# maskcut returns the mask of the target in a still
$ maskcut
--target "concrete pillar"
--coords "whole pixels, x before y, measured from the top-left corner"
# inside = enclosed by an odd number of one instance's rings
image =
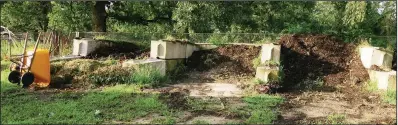
[[[151,49],[150,56],[151,58],[168,59],[180,59],[187,58],[192,55],[193,51],[196,51],[200,49],[195,46],[190,44],[178,42],[174,42],[166,41],[158,40],[160,41],[151,41]]]
[[[261,80],[265,82],[271,81],[278,80],[278,78],[279,68],[275,67],[277,68],[271,68],[267,66],[260,66],[262,67],[257,67],[256,72],[256,76],[255,76],[256,78]]]
[[[279,45],[275,45],[271,43],[269,44],[264,44],[262,45],[261,56],[261,63],[263,64],[267,61],[272,61],[279,62],[280,60],[280,52],[281,46]]]
[[[97,49],[101,44],[99,44],[101,43],[92,39],[84,38],[82,39],[73,39],[73,50],[72,55],[79,56],[79,55],[82,56],[86,56]]]
[[[381,50],[376,47],[362,47],[364,48],[360,48],[360,54],[362,63],[364,66],[364,67],[369,69],[372,65],[377,65],[377,66],[386,68],[391,69],[392,65],[392,61],[393,57],[392,53]]]
[[[390,87],[396,87],[396,71],[382,71],[368,70],[369,76],[370,76],[370,80],[373,81],[377,82],[378,89],[385,90],[386,90]]]
[[[164,76],[165,74],[166,76],[166,62],[165,60],[157,59],[149,59],[145,60],[131,60],[125,61],[123,62],[122,67],[131,68],[139,68],[143,66],[149,66],[151,68],[155,68],[153,69],[159,70],[160,74]]]

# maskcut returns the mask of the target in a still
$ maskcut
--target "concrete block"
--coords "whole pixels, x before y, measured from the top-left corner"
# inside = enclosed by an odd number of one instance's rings
[[[172,60],[166,60],[166,72],[171,72],[175,71],[178,66],[184,65],[184,63],[185,59],[174,59]]]
[[[73,42],[73,50],[72,55],[79,56],[86,56],[92,52],[96,49],[101,45],[100,42],[94,40],[92,39],[84,38],[82,39],[74,39]]]
[[[177,42],[168,42],[160,40],[158,41],[151,41],[151,51],[150,56],[151,58],[170,59],[178,59],[187,58],[192,55],[193,51],[195,51],[200,50],[193,45],[185,43]]]
[[[200,48],[202,50],[208,50],[217,48],[218,46],[211,43],[196,43],[194,44],[198,46],[198,48]]]
[[[187,44],[186,49],[186,53],[185,58],[187,58],[191,56],[194,51],[199,51],[200,50],[199,47],[198,47],[195,45]]]
[[[387,90],[389,86],[390,87],[396,87],[396,72],[394,71],[382,71],[368,70],[369,75],[370,79],[371,80],[377,82],[378,89]]]
[[[365,68],[369,68],[373,65],[377,65],[377,66],[386,68],[391,69],[392,65],[393,56],[392,53],[381,50],[375,47],[362,47],[364,48],[360,48],[360,53],[362,64],[363,64]]]
[[[267,61],[272,61],[279,62],[280,60],[280,53],[281,47],[280,45],[276,45],[271,43],[269,44],[264,44],[262,45],[261,56],[261,63],[263,64]]]
[[[275,67],[276,68],[272,68],[267,66],[263,66],[261,67],[257,67],[256,72],[256,76],[255,76],[256,78],[261,80],[265,82],[271,81],[278,80],[278,78],[279,68]]]
[[[157,59],[147,59],[145,60],[130,60],[123,62],[122,67],[130,68],[128,67],[135,68],[139,68],[143,66],[148,66],[155,69],[159,70],[159,71],[163,77],[166,73],[166,62],[165,60]]]
[[[373,49],[374,51],[373,47],[363,47],[365,48],[360,48],[360,56],[362,63],[365,68],[370,68],[372,64],[372,61]]]

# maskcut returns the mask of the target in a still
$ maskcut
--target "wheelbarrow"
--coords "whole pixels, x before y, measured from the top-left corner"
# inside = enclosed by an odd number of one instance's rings
[[[9,82],[14,83],[20,85],[21,81],[23,85],[24,86],[21,87],[26,88],[35,83],[42,87],[47,87],[50,83],[50,53],[49,49],[38,49],[39,39],[36,41],[35,45],[34,50],[28,51],[26,49],[27,44],[27,40],[25,39],[24,47],[23,49],[23,53],[19,55],[9,55],[11,63],[10,68],[11,71],[8,77]],[[11,50],[11,45],[10,48]]]

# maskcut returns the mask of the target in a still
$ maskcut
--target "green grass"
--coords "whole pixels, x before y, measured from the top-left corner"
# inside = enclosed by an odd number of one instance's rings
[[[346,116],[345,114],[330,114],[332,115],[328,115],[325,120],[316,121],[318,122],[315,124],[348,124],[345,122]]]
[[[153,86],[159,86],[163,83],[167,82],[169,80],[167,76],[163,76],[158,69],[153,68],[149,66],[139,66],[141,67],[137,68],[136,69],[133,73],[131,77],[131,81],[132,83],[143,84],[147,84]]]
[[[253,81],[253,83],[258,85],[259,84],[266,84],[266,82],[260,79],[256,78],[254,78]]]
[[[371,80],[367,81],[365,85],[365,89],[370,92],[377,92],[378,90],[377,82],[376,81],[372,81]]]
[[[383,94],[382,99],[383,101],[390,104],[396,104],[396,90],[394,89],[389,89]]]
[[[266,95],[264,94],[262,95],[253,96],[249,97],[245,97],[244,100],[248,105],[247,109],[248,108],[251,115],[250,116],[246,121],[245,123],[250,124],[270,124],[275,120],[277,119],[277,113],[278,109],[275,107],[280,104],[284,101],[282,97],[278,96]]]
[[[261,62],[261,59],[262,58],[258,57],[254,59],[253,58],[252,63],[254,68],[258,68],[256,67],[260,66]]]
[[[116,121],[130,122],[137,118],[153,113],[166,114],[166,115],[171,114],[166,112],[173,112],[168,109],[167,105],[160,101],[157,94],[136,94],[141,92],[137,85],[117,85],[112,87],[108,87],[101,91],[92,91],[80,93],[72,92],[67,92],[52,94],[48,93],[48,94],[37,92],[30,92],[20,89],[22,90],[16,92],[2,91],[2,97],[1,106],[2,104],[1,116],[3,124],[19,124],[34,123],[38,124],[47,123],[53,123],[57,124],[64,123],[74,124],[81,123],[102,123],[115,120]],[[165,122],[171,123],[170,119]],[[171,118],[172,120],[172,116],[167,116]]]

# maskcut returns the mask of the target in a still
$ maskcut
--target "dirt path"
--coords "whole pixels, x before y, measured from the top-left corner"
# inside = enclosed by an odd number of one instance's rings
[[[338,115],[345,117],[339,121],[343,123],[356,124],[391,124],[396,123],[396,109],[395,105],[387,104],[380,101],[381,100],[379,95],[362,92],[357,86],[356,88],[350,87],[350,89],[346,88],[338,88],[342,91],[326,92],[320,92],[314,91],[299,93],[285,93],[286,101],[281,107],[281,118],[275,123],[288,124],[309,124],[318,123],[326,120],[330,117]]]

